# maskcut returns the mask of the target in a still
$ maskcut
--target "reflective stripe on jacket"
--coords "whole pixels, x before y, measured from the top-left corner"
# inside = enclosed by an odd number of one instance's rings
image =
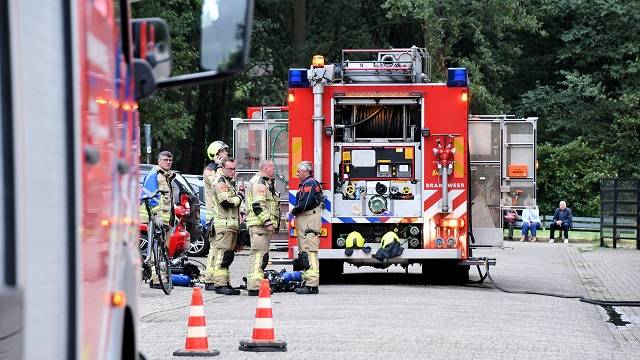
[[[166,194],[160,194],[154,198],[150,199],[151,212],[153,216],[161,216],[161,218],[165,224],[169,224],[171,216],[172,188],[170,185],[170,180],[172,176],[172,170],[166,171],[156,166],[148,172],[143,181],[142,192],[142,196],[153,194],[157,190],[166,191]],[[148,222],[147,213],[143,203],[141,204],[140,211],[141,220]]]
[[[274,180],[264,177],[258,173],[250,180],[247,191],[246,203],[247,211],[247,226],[267,226],[272,225],[277,228],[280,215],[279,208],[279,198],[275,190]]]
[[[240,193],[236,193],[234,185],[226,176],[220,176],[215,180],[214,193],[215,195],[213,199],[216,208],[214,218],[214,226],[217,232],[225,229],[237,231],[239,230],[239,207],[244,197]]]

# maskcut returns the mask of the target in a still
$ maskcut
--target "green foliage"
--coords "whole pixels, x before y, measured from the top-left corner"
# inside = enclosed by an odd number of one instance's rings
[[[608,158],[604,155],[601,149],[589,145],[580,137],[562,146],[544,144],[538,147],[539,170],[538,175],[538,201],[541,213],[550,214],[557,208],[559,200],[565,200],[576,216],[595,216],[599,214],[600,206],[599,196],[600,179],[617,176],[615,170]]]
[[[434,59],[434,79],[441,80],[445,78],[446,67],[465,66],[469,69],[472,94],[471,113],[504,113],[505,109],[500,93],[504,79],[515,74],[510,61],[521,56],[523,46],[513,34],[517,33],[540,34],[540,25],[535,17],[530,14],[527,9],[518,2],[507,0],[499,0],[478,2],[470,1],[397,0],[386,0],[382,7],[388,10],[388,18],[408,17],[420,23],[425,39],[425,44]]]
[[[178,167],[184,171],[199,172],[204,162],[204,149],[209,142],[219,139],[230,143],[232,134],[230,117],[244,117],[247,105],[285,105],[287,72],[290,67],[308,67],[313,54],[322,54],[331,62],[340,61],[342,48],[426,47],[432,58],[432,81],[443,81],[447,67],[464,66],[469,69],[471,84],[471,112],[476,114],[505,113],[539,117],[538,134],[540,167],[538,173],[539,201],[543,212],[553,211],[560,199],[566,199],[576,214],[595,216],[599,210],[599,180],[604,177],[640,177],[640,40],[640,2],[627,0],[536,0],[532,1],[494,0],[374,0],[329,2],[316,0],[256,0],[252,38],[251,60],[246,71],[236,79],[215,85],[192,86],[158,93],[157,97],[141,104],[141,123],[152,122],[156,140],[176,154]],[[136,17],[163,17],[171,26],[174,75],[197,70],[200,0],[135,1],[132,5]]]

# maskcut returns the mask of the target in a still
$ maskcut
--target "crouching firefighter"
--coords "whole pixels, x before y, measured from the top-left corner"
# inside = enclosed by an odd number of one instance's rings
[[[225,158],[221,163],[222,174],[214,180],[213,194],[207,194],[207,207],[212,206],[215,210],[213,217],[213,223],[216,230],[213,240],[210,244],[205,281],[205,290],[214,291],[219,294],[230,295],[239,295],[240,291],[232,287],[229,282],[229,268],[234,259],[234,250],[236,250],[237,235],[239,230],[239,208],[244,196],[241,191],[235,192],[236,161],[232,158]]]
[[[264,278],[264,272],[269,260],[269,246],[272,235],[278,230],[280,217],[279,204],[279,197],[276,191],[274,182],[275,168],[273,161],[269,160],[262,160],[259,165],[259,171],[250,181],[247,190],[247,198],[246,202],[247,212],[247,224],[250,236],[251,248],[249,263],[249,270],[247,278],[247,288],[249,296],[257,296],[259,292],[260,283]]]
[[[312,164],[308,161],[301,161],[297,167],[297,176],[300,180],[299,189],[296,195],[296,203],[291,212],[295,217],[295,223],[299,249],[299,256],[298,260],[303,270],[302,278],[305,286],[295,289],[296,294],[318,294],[319,276],[319,268],[318,251],[320,239],[319,238],[322,222],[321,218],[322,206],[324,202],[324,196],[320,184],[316,179],[312,177]]]

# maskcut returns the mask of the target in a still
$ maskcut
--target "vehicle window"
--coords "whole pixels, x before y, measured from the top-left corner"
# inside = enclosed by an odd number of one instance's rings
[[[190,184],[180,173],[176,173],[176,180],[178,180],[187,190],[191,192],[191,195],[195,195],[195,192]]]
[[[288,119],[288,111],[282,111],[278,110],[280,111],[265,111],[264,114],[264,118],[267,119]]]

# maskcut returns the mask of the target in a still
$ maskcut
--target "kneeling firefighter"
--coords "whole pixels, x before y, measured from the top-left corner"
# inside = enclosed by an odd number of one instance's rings
[[[373,257],[382,262],[382,261],[402,255],[404,249],[396,232],[394,231],[389,231],[382,236],[381,242],[381,246]]]
[[[349,256],[353,255],[354,249],[361,249],[365,254],[369,254],[371,251],[371,247],[368,246],[364,247],[365,241],[364,237],[360,233],[356,231],[351,231],[353,232],[349,233],[345,241],[345,256]]]
[[[234,259],[234,253],[237,249],[236,245],[239,228],[239,208],[244,196],[242,192],[235,190],[236,163],[233,158],[225,158],[221,163],[222,175],[217,177],[214,181],[213,195],[207,194],[207,207],[212,206],[216,209],[212,220],[216,230],[209,252],[205,281],[205,290],[214,291],[219,294],[230,295],[239,295],[240,291],[230,286],[229,279],[229,268]]]
[[[321,218],[322,206],[324,202],[324,196],[320,184],[316,179],[312,177],[312,164],[308,161],[303,161],[297,165],[297,176],[300,180],[299,189],[296,195],[296,203],[291,213],[295,216],[295,223],[299,249],[299,256],[298,260],[303,269],[303,273],[302,278],[305,286],[295,289],[296,294],[317,294],[319,282],[319,268],[318,251],[320,239],[319,238],[322,222]]]

